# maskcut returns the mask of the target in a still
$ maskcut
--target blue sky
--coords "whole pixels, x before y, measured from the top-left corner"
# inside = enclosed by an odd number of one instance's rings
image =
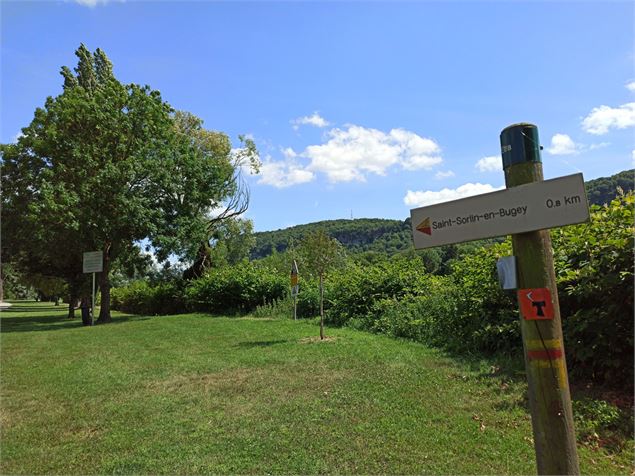
[[[2,2],[2,83],[1,142],[12,142],[47,96],[61,93],[61,65],[76,66],[75,50],[82,41],[91,50],[101,47],[109,55],[120,81],[147,84],[158,90],[173,107],[197,114],[208,128],[226,132],[238,147],[238,134],[249,134],[256,141],[263,164],[261,175],[248,177],[252,200],[248,215],[258,232],[326,219],[369,217],[406,219],[411,208],[495,189],[505,184],[500,166],[499,132],[509,124],[530,121],[539,127],[546,178],[582,172],[586,180],[631,168],[635,159],[633,128],[635,124],[634,9],[633,2],[408,2],[404,3],[320,2],[162,2],[72,1]]]

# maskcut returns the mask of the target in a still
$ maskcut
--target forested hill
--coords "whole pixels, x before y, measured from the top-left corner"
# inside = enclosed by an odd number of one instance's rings
[[[317,229],[323,229],[330,235],[342,243],[348,251],[353,253],[369,251],[373,251],[390,255],[410,249],[412,244],[410,220],[372,219],[363,218],[350,220],[346,219],[324,221],[300,225],[280,230],[255,233],[256,243],[251,253],[251,258],[256,259],[265,257],[275,252],[284,252],[290,243],[298,244],[305,235]],[[634,189],[635,170],[631,169],[612,176],[599,178],[585,182],[589,203],[601,205],[608,202],[617,195],[618,186],[626,192]]]
[[[410,219],[405,221],[386,219],[363,219],[345,219],[316,222],[292,227],[280,230],[254,233],[256,244],[251,253],[252,260],[270,255],[273,251],[280,252],[285,251],[289,243],[299,244],[300,240],[307,234],[318,229],[322,229],[342,243],[349,252],[376,251],[391,254],[410,248],[411,238]]]
[[[600,205],[610,202],[616,196],[618,187],[622,189],[625,193],[635,188],[635,169],[630,169],[619,173],[609,177],[602,177],[585,182],[585,186],[589,203]]]

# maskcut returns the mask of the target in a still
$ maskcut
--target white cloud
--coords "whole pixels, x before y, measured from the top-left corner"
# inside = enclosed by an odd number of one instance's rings
[[[308,146],[301,155],[311,160],[308,169],[325,173],[330,182],[365,181],[367,173],[385,175],[388,168],[394,165],[398,165],[407,170],[429,169],[435,165],[441,163],[440,148],[433,140],[425,138],[404,129],[393,129],[388,133],[375,129],[353,125],[349,125],[346,129],[333,129],[328,132],[328,141],[324,144]]]
[[[282,152],[285,157],[289,159],[297,157],[297,153],[290,147],[289,147],[282,149]]]
[[[610,142],[600,142],[602,143],[592,144],[589,146],[589,150],[594,150],[606,147],[610,145]]]
[[[489,172],[502,171],[502,160],[500,156],[488,156],[482,158],[478,160],[475,166],[481,172]]]
[[[447,170],[449,171],[438,171],[435,175],[435,179],[439,180],[447,178],[450,178],[455,176],[455,173],[451,170]]]
[[[23,136],[22,132],[19,132],[13,136],[11,140],[11,143],[17,143],[20,137],[24,137]]]
[[[290,121],[294,130],[298,130],[300,125],[310,125],[321,128],[326,127],[330,125],[330,123],[320,116],[318,112],[314,112],[311,116],[304,116]]]
[[[627,89],[632,92],[635,92],[635,81],[633,81],[628,83],[627,82],[626,87]]]
[[[551,139],[551,147],[546,149],[549,154],[554,155],[569,155],[579,153],[580,146],[575,143],[568,135],[558,133],[553,135]]]
[[[277,188],[285,188],[294,185],[305,183],[312,181],[315,177],[314,173],[308,170],[295,162],[291,160],[281,161],[273,161],[268,156],[267,159],[260,167],[260,178],[258,181],[259,184],[271,185]]]
[[[624,129],[635,125],[635,102],[631,102],[615,108],[603,105],[599,107],[593,108],[591,112],[582,120],[582,128],[587,132],[596,135],[602,135],[607,133],[610,128]]]
[[[439,191],[412,191],[408,190],[404,198],[404,203],[409,206],[414,207],[420,207],[477,195],[502,189],[503,186],[496,188],[489,184],[473,183],[467,183],[455,189],[451,189],[445,188]]]

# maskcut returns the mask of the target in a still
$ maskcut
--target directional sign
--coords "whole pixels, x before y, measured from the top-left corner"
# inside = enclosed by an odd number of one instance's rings
[[[298,285],[298,269],[297,264],[295,260],[293,260],[290,277],[291,279],[291,287],[294,287]]]
[[[533,289],[522,289],[518,290],[518,298],[522,317],[526,320],[549,320],[554,318],[554,309],[551,294],[548,288],[535,288]]]
[[[514,187],[503,190],[411,210],[414,244],[416,249],[520,233],[585,222],[589,219],[589,212],[582,173]]]
[[[103,251],[95,251],[91,252],[83,252],[83,273],[91,273],[102,272],[103,268]]]

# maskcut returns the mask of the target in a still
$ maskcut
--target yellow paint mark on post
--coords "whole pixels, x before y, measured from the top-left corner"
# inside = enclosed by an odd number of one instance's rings
[[[567,387],[567,378],[565,365],[564,363],[564,359],[558,358],[559,359],[547,360],[531,360],[530,365],[538,370],[543,369],[555,370],[556,379],[557,379],[558,388],[563,389]]]

